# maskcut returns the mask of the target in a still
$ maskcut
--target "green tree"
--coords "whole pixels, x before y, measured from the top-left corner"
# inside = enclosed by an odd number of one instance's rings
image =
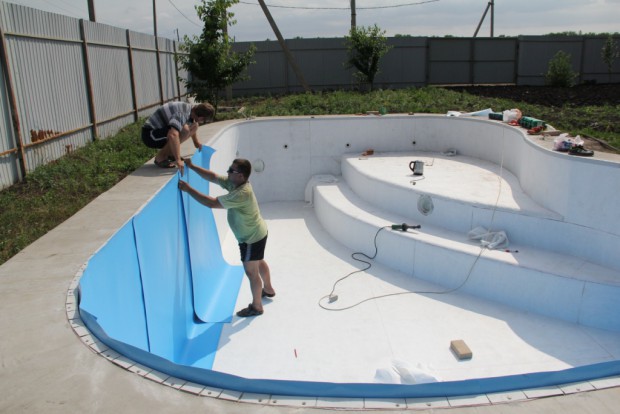
[[[254,44],[245,53],[237,53],[232,51],[232,45],[235,40],[228,36],[227,27],[235,24],[234,13],[227,10],[240,0],[201,0],[201,3],[195,6],[198,17],[204,24],[201,34],[192,38],[185,36],[180,48],[182,53],[178,55],[178,60],[181,66],[189,72],[189,80],[183,80],[190,94],[200,101],[210,101],[217,110],[220,92],[234,83],[248,78],[245,71],[252,61],[255,50]]]
[[[609,82],[611,82],[611,75],[612,69],[614,62],[620,55],[617,44],[611,34],[607,38],[605,43],[601,51],[601,56],[603,60],[607,66],[608,70]]]
[[[560,49],[549,62],[548,66],[548,70],[545,76],[546,83],[551,86],[567,87],[571,87],[575,84],[575,80],[579,73],[572,72],[571,55],[561,50]]]
[[[353,74],[360,82],[369,84],[372,91],[374,80],[379,71],[379,62],[382,56],[386,54],[391,48],[386,43],[385,31],[382,31],[376,24],[371,27],[355,27],[350,30],[349,35],[345,37],[348,49],[348,59],[345,66],[348,68],[355,68],[357,71]]]

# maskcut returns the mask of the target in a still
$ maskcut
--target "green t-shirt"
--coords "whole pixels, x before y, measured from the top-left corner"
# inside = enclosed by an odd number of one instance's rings
[[[267,226],[260,213],[259,207],[252,188],[249,182],[248,182],[234,189],[234,184],[230,182],[226,176],[218,176],[218,184],[223,188],[230,192],[225,195],[217,197],[218,200],[223,207],[227,209],[227,219],[232,231],[239,243],[254,243],[264,238],[267,234]]]

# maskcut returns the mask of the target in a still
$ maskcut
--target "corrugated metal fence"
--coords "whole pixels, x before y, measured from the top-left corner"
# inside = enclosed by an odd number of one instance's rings
[[[174,59],[178,44],[173,41],[92,22],[37,10],[0,1],[1,75],[0,96],[0,189],[7,187],[22,179],[26,173],[98,138],[105,138],[115,133],[122,127],[152,113],[158,106],[167,101],[181,99],[187,92],[177,76],[184,78],[187,74],[178,70]]]
[[[481,38],[453,38],[399,37],[386,39],[393,48],[381,59],[380,72],[374,81],[377,88],[393,89],[434,85],[465,84],[495,84],[544,85],[549,62],[559,50],[570,54],[573,71],[579,73],[578,82],[620,82],[620,59],[616,59],[610,75],[601,55],[607,36],[521,36],[515,37]],[[347,59],[347,47],[344,38],[322,38],[318,39],[294,39],[285,41],[311,89],[316,90],[352,89],[357,86],[351,70],[345,68],[343,64]],[[249,68],[250,79],[233,85],[232,96],[272,93],[291,93],[303,91],[301,84],[297,79],[278,43],[274,41],[253,42],[257,49],[254,59],[257,63]],[[246,51],[250,46],[251,42],[236,42],[233,47],[238,51]],[[620,43],[620,36],[614,36],[615,41]]]

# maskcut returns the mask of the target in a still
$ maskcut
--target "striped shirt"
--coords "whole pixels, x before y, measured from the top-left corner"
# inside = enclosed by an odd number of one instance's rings
[[[167,127],[172,127],[180,132],[191,116],[192,105],[184,102],[171,102],[163,105],[152,114],[146,122],[145,126],[155,129],[159,129]]]

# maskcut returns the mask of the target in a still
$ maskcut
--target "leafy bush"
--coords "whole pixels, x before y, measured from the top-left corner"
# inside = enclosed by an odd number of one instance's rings
[[[387,40],[385,33],[376,24],[372,27],[355,27],[350,30],[349,35],[345,37],[348,45],[348,59],[345,65],[348,68],[355,68],[357,71],[353,74],[360,82],[369,84],[372,91],[375,77],[379,72],[379,62],[382,56],[389,51],[391,47],[386,44]]]
[[[548,70],[545,76],[546,84],[550,86],[565,87],[571,87],[575,85],[575,81],[578,76],[578,73],[572,71],[571,55],[563,51],[558,51],[550,61],[548,66]]]
[[[249,77],[245,72],[252,60],[255,50],[254,44],[244,53],[237,53],[231,48],[235,40],[228,35],[227,26],[235,24],[234,13],[227,10],[239,2],[237,0],[203,0],[195,8],[199,19],[203,22],[204,26],[200,36],[185,36],[180,48],[183,53],[177,56],[180,66],[193,75],[189,80],[183,80],[190,93],[199,102],[211,102],[217,110],[220,91],[238,81],[245,80]]]
[[[601,56],[606,65],[608,69],[609,82],[611,82],[611,75],[614,62],[620,56],[620,52],[619,52],[617,43],[616,43],[613,38],[611,34],[607,38],[605,43],[601,51]]]

